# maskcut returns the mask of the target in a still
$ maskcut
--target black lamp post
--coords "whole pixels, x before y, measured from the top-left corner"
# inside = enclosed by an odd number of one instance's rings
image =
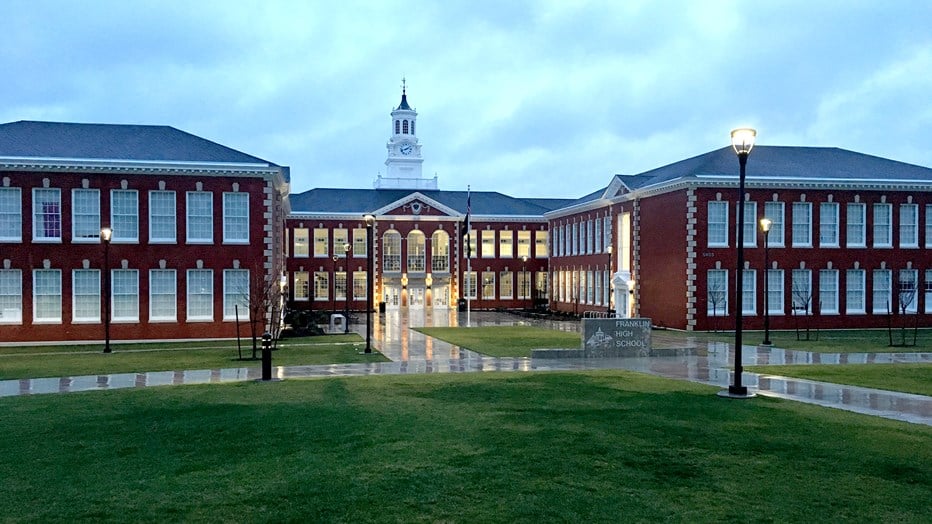
[[[349,255],[352,245],[346,242],[343,247],[345,256],[344,257],[346,265],[345,271],[344,298],[345,298],[344,319],[344,328],[345,326],[344,334],[349,334],[349,298],[350,282],[349,275],[350,277],[349,268]]]
[[[373,232],[376,220],[374,215],[368,214],[363,217],[367,228],[367,297],[366,316],[367,320],[365,353],[372,353],[371,342],[371,315],[373,304],[373,274],[374,270],[373,263]]]
[[[528,300],[528,296],[529,280],[526,268],[526,264],[528,259],[528,255],[522,255],[522,296],[524,300]]]
[[[110,340],[110,304],[111,298],[110,279],[109,248],[112,235],[112,229],[108,227],[103,227],[100,232],[100,237],[104,247],[104,279],[103,283],[104,295],[104,331],[105,343],[103,353],[111,353]]]
[[[742,377],[743,367],[742,363],[743,295],[744,239],[744,213],[746,165],[749,154],[754,144],[756,132],[753,128],[734,129],[731,133],[733,147],[738,157],[740,170],[739,177],[737,215],[736,219],[737,235],[737,252],[736,281],[734,298],[735,318],[735,358],[734,383],[725,391],[718,393],[722,396],[734,398],[748,398],[754,395],[748,393],[747,387],[742,385]]]
[[[764,273],[764,325],[765,331],[764,338],[762,345],[768,346],[772,345],[769,335],[769,281],[769,233],[772,226],[772,220],[768,218],[762,218],[759,223],[764,234]]]

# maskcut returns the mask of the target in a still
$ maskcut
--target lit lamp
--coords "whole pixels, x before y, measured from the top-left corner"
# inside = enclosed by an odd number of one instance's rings
[[[428,273],[426,276],[425,280],[425,284],[427,289],[431,289],[432,285],[432,274]]]
[[[104,247],[104,280],[103,284],[104,292],[104,334],[105,338],[104,353],[111,353],[110,340],[110,291],[109,248],[112,236],[112,229],[109,227],[105,227],[100,230],[100,237]]]
[[[764,323],[765,333],[762,345],[768,346],[772,345],[769,336],[769,280],[768,276],[769,272],[769,233],[773,223],[771,219],[767,218],[761,218],[760,223],[761,230],[764,234],[764,258],[765,256],[764,269]]]
[[[347,267],[345,272],[344,295],[345,300],[344,317],[344,328],[345,326],[344,334],[349,334],[349,291],[350,287],[349,272],[348,259],[352,246],[348,242],[343,245],[344,257],[346,259]]]
[[[367,229],[367,295],[366,316],[367,320],[365,353],[372,353],[371,342],[371,320],[373,288],[373,274],[374,270],[373,265],[373,232],[376,221],[375,216],[370,214],[365,214],[364,219]]]
[[[738,206],[736,219],[737,237],[737,258],[734,301],[735,315],[735,356],[734,383],[729,386],[728,390],[719,392],[720,396],[732,398],[748,398],[754,395],[748,392],[747,387],[742,385],[742,367],[743,289],[744,242],[744,201],[746,170],[747,159],[753,147],[756,136],[756,130],[748,128],[742,128],[731,131],[732,144],[739,160],[739,169]]]

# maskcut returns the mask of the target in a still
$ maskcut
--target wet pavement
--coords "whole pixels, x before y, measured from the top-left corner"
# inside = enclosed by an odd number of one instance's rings
[[[652,333],[652,350],[648,356],[604,359],[545,359],[488,357],[424,335],[410,328],[416,327],[465,325],[465,314],[454,311],[437,312],[413,310],[407,313],[393,311],[373,316],[373,345],[392,361],[379,363],[273,367],[273,377],[277,379],[427,373],[565,371],[570,370],[625,369],[727,388],[732,381],[733,352],[730,343],[706,342],[658,331]],[[914,423],[932,426],[932,397],[745,372],[742,376],[744,385],[758,395],[781,398]],[[189,384],[225,383],[261,379],[260,367],[205,370],[171,371],[0,381],[0,397],[9,396]],[[784,364],[883,364],[913,362],[932,363],[932,353],[819,353],[744,345],[742,361],[745,366]],[[470,322],[472,326],[531,324],[567,331],[579,331],[579,322],[526,319],[506,313],[472,312]],[[350,326],[365,336],[365,324]]]

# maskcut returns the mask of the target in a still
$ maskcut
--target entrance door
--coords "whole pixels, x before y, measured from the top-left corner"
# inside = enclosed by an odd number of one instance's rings
[[[385,284],[384,299],[386,305],[386,309],[398,309],[400,306],[401,291],[399,286]]]
[[[449,307],[449,285],[440,285],[434,287],[432,293],[432,303],[434,309],[445,309]]]
[[[412,287],[408,289],[408,304],[409,308],[416,309],[423,309],[424,305],[425,296],[425,292],[424,288],[416,287]]]

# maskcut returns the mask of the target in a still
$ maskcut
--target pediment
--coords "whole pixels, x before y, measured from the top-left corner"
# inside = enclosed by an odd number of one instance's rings
[[[629,193],[631,190],[621,179],[620,175],[615,175],[603,194],[601,198],[610,199]]]
[[[413,192],[405,197],[389,204],[376,211],[376,215],[403,216],[407,216],[462,217],[462,213],[426,196],[419,192]]]

